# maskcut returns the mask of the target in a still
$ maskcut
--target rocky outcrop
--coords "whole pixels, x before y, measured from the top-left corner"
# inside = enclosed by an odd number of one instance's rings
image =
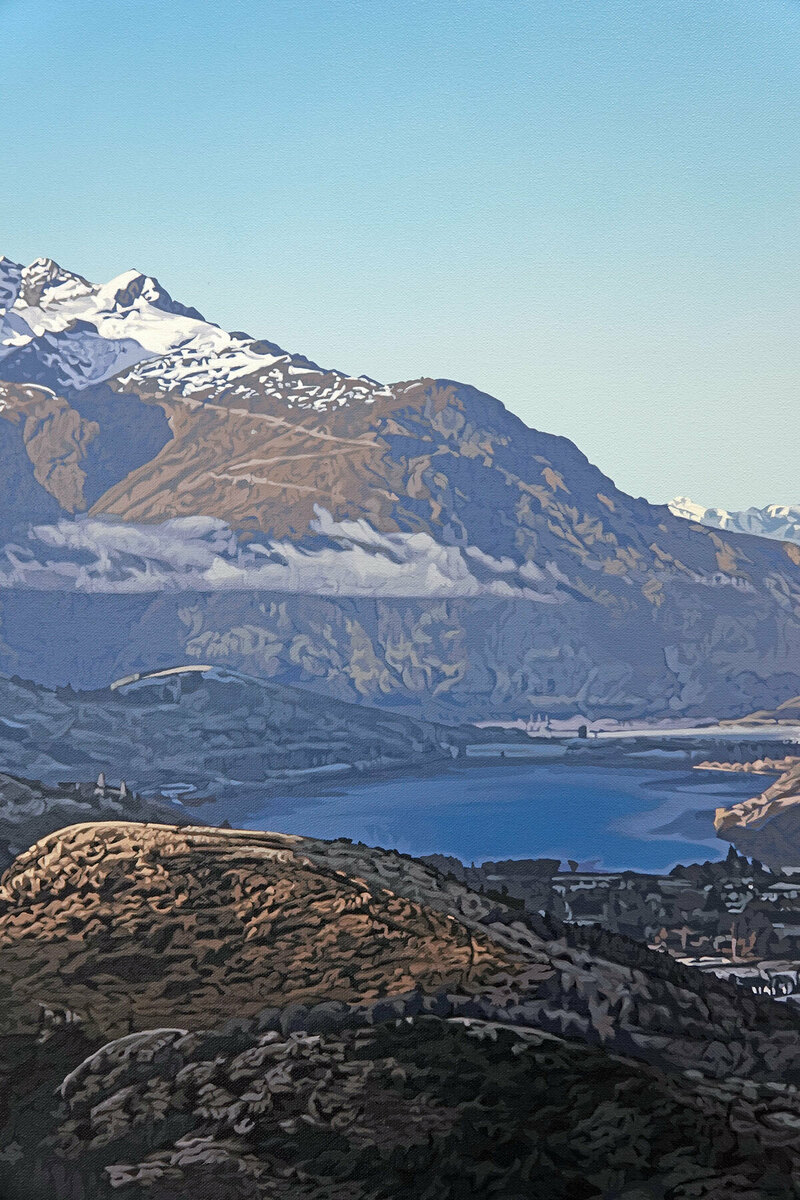
[[[774,867],[800,866],[800,761],[795,760],[776,782],[758,796],[726,809],[717,809],[714,824],[718,836],[734,843],[740,851]]]
[[[707,760],[694,764],[694,769],[701,770],[711,770],[741,774],[751,774],[782,775],[800,761],[797,757],[787,755],[780,759],[766,757],[755,759],[751,761],[731,761]]]

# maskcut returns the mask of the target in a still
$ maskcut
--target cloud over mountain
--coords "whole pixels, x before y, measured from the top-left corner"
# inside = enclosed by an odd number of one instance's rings
[[[241,540],[224,520],[203,516],[175,518],[151,526],[89,517],[58,520],[55,524],[32,526],[27,538],[5,544],[0,550],[0,587],[115,594],[189,590],[200,592],[249,590],[335,596],[429,597],[514,596],[549,604],[564,602],[555,566],[542,570],[496,558],[474,547],[442,546],[426,533],[380,533],[365,520],[335,522],[328,511],[318,507],[308,536],[299,542],[269,539]]]

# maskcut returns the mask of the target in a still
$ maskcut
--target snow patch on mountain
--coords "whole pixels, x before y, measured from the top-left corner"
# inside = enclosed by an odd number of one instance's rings
[[[122,388],[141,388],[150,384],[170,393],[174,398],[185,398],[210,391],[222,385],[227,386],[246,376],[250,376],[280,361],[280,356],[260,353],[253,340],[226,336],[228,342],[211,340],[194,341],[162,355],[137,363],[133,369],[120,374],[119,383]],[[290,357],[284,354],[283,359],[288,363]]]
[[[800,544],[800,505],[790,506],[773,504],[763,508],[751,507],[745,510],[727,510],[703,506],[686,497],[677,497],[670,502],[668,506],[673,515],[713,528],[736,533],[741,533]]]

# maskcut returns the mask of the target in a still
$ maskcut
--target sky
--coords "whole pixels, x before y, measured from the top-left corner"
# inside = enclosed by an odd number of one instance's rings
[[[225,327],[267,338],[328,366],[390,382],[427,375],[469,382],[496,396],[533,427],[568,436],[623,489],[659,503],[682,494],[709,505],[800,503],[800,336],[800,0],[234,0],[0,0],[0,253],[23,263],[44,254],[98,282],[133,267],[154,275],[179,299]]]

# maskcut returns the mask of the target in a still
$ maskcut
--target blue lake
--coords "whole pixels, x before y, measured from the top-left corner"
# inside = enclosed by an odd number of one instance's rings
[[[272,796],[258,801],[242,796],[227,812],[236,825],[327,838],[343,837],[416,855],[438,853],[454,855],[467,863],[502,858],[553,857],[607,869],[668,870],[674,863],[723,858],[729,846],[713,835],[713,811],[760,792],[770,781],[753,777],[687,768],[514,763],[501,765],[454,766],[435,775],[390,778],[371,782],[316,783],[313,795]]]

